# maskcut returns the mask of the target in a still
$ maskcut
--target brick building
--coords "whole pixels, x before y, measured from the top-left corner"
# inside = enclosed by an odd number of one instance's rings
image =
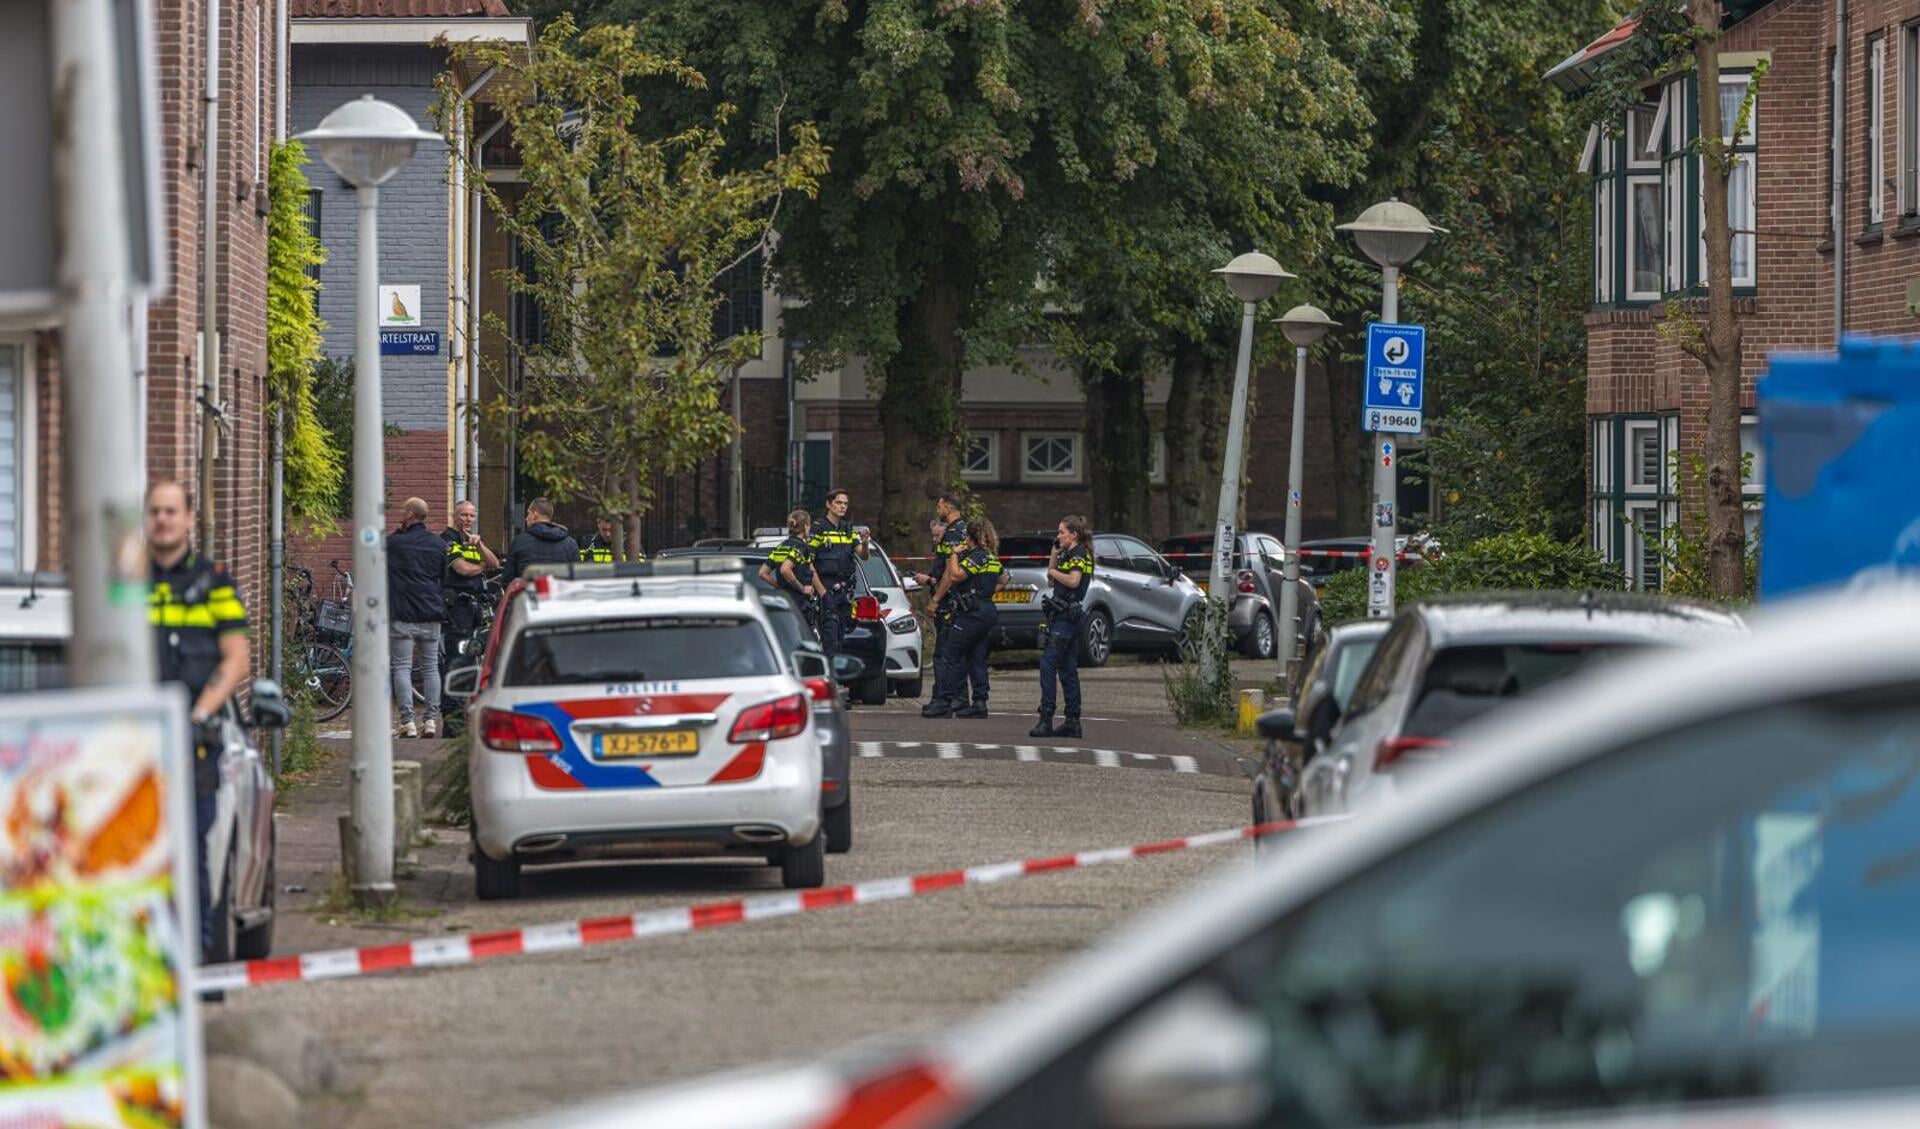
[[[264,414],[267,157],[273,139],[278,70],[273,0],[219,0],[218,44],[208,51],[209,0],[155,0],[154,22],[161,213],[155,218],[164,234],[172,285],[161,298],[129,307],[134,348],[128,366],[144,389],[140,445],[148,479],[175,478],[190,483],[212,525],[214,553],[228,563],[249,594],[265,591],[267,436]],[[64,457],[62,419],[86,405],[63,404],[59,382],[60,330],[49,320],[0,322],[0,569],[64,570],[66,563],[59,481]],[[201,485],[199,475],[206,411],[202,405],[202,315],[208,287],[202,248],[214,247],[211,330],[217,335],[219,425],[210,479]],[[210,54],[218,63],[217,127],[207,136],[205,100]],[[215,164],[212,228],[207,227],[206,164],[211,151]]]
[[[396,522],[399,507],[410,495],[425,498],[436,523],[447,517],[456,498],[477,498],[469,480],[473,460],[460,428],[473,380],[468,293],[491,286],[493,276],[472,269],[477,203],[446,142],[422,144],[406,167],[380,189],[380,283],[403,288],[421,331],[438,335],[437,353],[383,355],[382,366],[389,523]],[[309,130],[340,104],[368,93],[399,106],[427,131],[440,132],[434,109],[443,75],[457,92],[484,100],[486,79],[451,61],[447,44],[479,40],[527,43],[529,21],[511,16],[500,0],[293,0],[291,7],[290,131]],[[356,191],[310,152],[308,215],[328,257],[320,269],[319,314],[326,324],[322,350],[339,361],[350,362],[355,348],[357,245]],[[290,540],[289,556],[326,577],[325,561],[351,557],[351,541],[343,530],[323,540]],[[454,127],[456,140],[467,143],[463,125]]]
[[[1911,334],[1920,290],[1920,83],[1920,0],[1734,0],[1722,40],[1721,106],[1729,127],[1757,63],[1768,61],[1730,190],[1736,305],[1744,327],[1743,404],[1752,409],[1753,383],[1774,351],[1832,349],[1842,333]],[[1593,308],[1588,315],[1591,544],[1622,564],[1636,587],[1660,586],[1657,538],[1697,496],[1687,472],[1674,473],[1703,444],[1707,393],[1703,369],[1660,334],[1668,300],[1699,294],[1704,268],[1698,161],[1684,150],[1698,133],[1697,80],[1688,74],[1650,78],[1639,103],[1609,130],[1590,133],[1584,160],[1594,194]],[[1594,61],[1631,34],[1623,24],[1559,65],[1548,77],[1573,93],[1590,82]],[[1748,486],[1750,530],[1760,522],[1758,467]],[[1753,418],[1743,420],[1743,446],[1758,459]]]

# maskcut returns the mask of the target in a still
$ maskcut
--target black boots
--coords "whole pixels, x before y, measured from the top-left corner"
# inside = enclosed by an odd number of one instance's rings
[[[1077,717],[1067,717],[1061,725],[1053,730],[1052,735],[1057,738],[1069,738],[1078,739],[1083,736],[1080,721]]]
[[[944,699],[935,699],[928,702],[921,712],[922,718],[942,718],[954,716],[955,711],[955,703]]]
[[[970,704],[961,706],[952,712],[953,718],[984,718],[990,715],[987,706],[984,702],[974,702]]]
[[[1036,738],[1047,738],[1055,735],[1051,715],[1042,714],[1039,719],[1038,724],[1029,731],[1029,736]]]

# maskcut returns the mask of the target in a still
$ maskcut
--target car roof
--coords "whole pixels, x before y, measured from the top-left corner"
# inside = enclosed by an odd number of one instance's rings
[[[1515,701],[1476,730],[1475,740],[1409,783],[1388,818],[1361,819],[1309,830],[1287,847],[1285,864],[1239,869],[1155,910],[1137,925],[1116,931],[1015,997],[938,1034],[928,1046],[963,1090],[990,1094],[1021,1076],[1220,950],[1222,939],[1243,936],[1406,847],[1528,787],[1623,744],[1710,718],[1799,696],[1898,682],[1920,682],[1920,589],[1910,587],[1862,596],[1810,597],[1756,617],[1753,635],[1726,635],[1695,647],[1659,649],[1591,673],[1576,687],[1559,686]]]
[[[1432,597],[1412,605],[1404,614],[1421,618],[1435,647],[1543,642],[1586,643],[1655,643],[1684,641],[1712,634],[1745,631],[1741,617],[1725,609],[1698,602],[1635,592],[1586,592],[1540,591],[1480,593]]]
[[[1381,638],[1390,628],[1393,621],[1383,619],[1364,619],[1336,625],[1329,631],[1328,646],[1332,647]]]

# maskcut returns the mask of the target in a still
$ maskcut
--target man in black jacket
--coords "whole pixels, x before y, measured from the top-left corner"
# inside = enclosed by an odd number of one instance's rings
[[[503,580],[510,582],[523,574],[527,566],[538,563],[564,563],[577,561],[579,556],[578,545],[565,528],[553,522],[554,511],[552,503],[544,497],[536,497],[529,502],[526,509],[526,528],[512,540],[503,565]]]
[[[404,503],[402,526],[389,536],[386,544],[390,610],[391,682],[400,717],[396,737],[437,737],[440,696],[440,635],[446,615],[443,587],[447,571],[447,544],[425,526],[429,511],[426,501],[415,496]],[[424,706],[420,723],[416,726],[412,681],[416,672],[420,677]]]

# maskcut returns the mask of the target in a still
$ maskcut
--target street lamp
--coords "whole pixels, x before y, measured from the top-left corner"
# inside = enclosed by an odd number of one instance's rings
[[[1216,517],[1216,537],[1209,593],[1212,600],[1225,601],[1223,612],[1232,607],[1231,576],[1237,541],[1236,516],[1250,366],[1256,310],[1260,303],[1273,295],[1285,279],[1295,277],[1271,257],[1259,252],[1247,252],[1215,271],[1244,306],[1224,463]],[[1211,656],[1217,641],[1210,621],[1204,628],[1206,654]]]
[[[388,591],[384,545],[384,455],[378,297],[378,189],[411,158],[418,144],[439,138],[420,129],[405,110],[367,94],[334,110],[315,128],[296,138],[315,148],[331,169],[355,187],[357,195],[356,334],[353,460],[354,573],[352,679],[358,690],[353,702],[354,758],[351,804],[353,898],[363,903],[385,903],[393,898],[394,824],[391,720],[385,688],[389,678]]]
[[[1361,252],[1383,269],[1382,323],[1392,324],[1398,321],[1398,277],[1400,269],[1417,257],[1435,233],[1445,233],[1445,229],[1432,225],[1418,208],[1393,198],[1366,209],[1357,220],[1338,227],[1352,234]],[[1372,451],[1374,499],[1369,618],[1391,618],[1394,609],[1396,533],[1396,474],[1392,466],[1391,440],[1386,433],[1375,432]]]
[[[1288,341],[1295,346],[1296,362],[1291,429],[1287,507],[1285,526],[1285,582],[1281,596],[1281,631],[1277,648],[1280,672],[1290,686],[1296,659],[1295,649],[1298,633],[1298,607],[1299,553],[1301,534],[1305,385],[1308,350],[1336,325],[1321,309],[1310,305],[1298,305],[1277,321]]]

